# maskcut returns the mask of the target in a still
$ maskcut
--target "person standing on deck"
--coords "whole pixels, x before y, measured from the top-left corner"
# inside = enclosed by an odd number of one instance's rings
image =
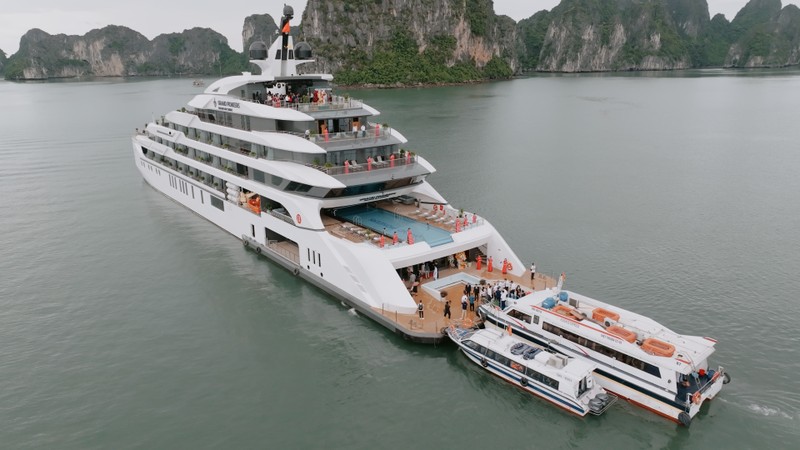
[[[438,265],[434,264],[433,273],[433,278],[434,280],[438,280]]]
[[[461,318],[462,320],[466,318],[467,310],[468,298],[466,294],[463,294],[461,300],[462,314]]]
[[[534,283],[535,280],[536,266],[534,261],[531,265],[530,269],[531,273],[531,286],[535,288]]]
[[[448,318],[449,320],[451,317],[451,311],[450,302],[448,299],[445,303],[444,308],[444,317]]]
[[[420,300],[418,306],[418,311],[419,317],[420,319],[424,319],[424,307],[422,301],[423,300]]]

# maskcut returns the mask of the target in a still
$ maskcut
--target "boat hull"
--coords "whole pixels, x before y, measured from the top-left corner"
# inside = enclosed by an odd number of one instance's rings
[[[630,375],[615,368],[598,359],[592,358],[582,351],[578,351],[574,345],[560,345],[557,336],[548,337],[531,330],[521,328],[512,321],[497,318],[491,313],[485,316],[485,326],[504,331],[510,326],[514,335],[522,339],[538,345],[549,347],[558,352],[571,357],[590,360],[598,366],[595,372],[595,377],[600,386],[609,392],[634,404],[675,422],[688,426],[694,416],[699,412],[702,402],[707,399],[712,399],[720,392],[723,382],[721,377],[705,389],[699,402],[680,402],[676,399],[674,394],[655,386],[651,389],[646,388],[649,383],[633,379]]]
[[[402,328],[378,311],[366,295],[362,297],[353,293],[364,293],[363,283],[358,287],[345,267],[349,258],[359,260],[358,256],[352,256],[338,248],[335,240],[326,231],[305,229],[293,226],[265,213],[255,214],[251,211],[224,200],[224,194],[184,174],[156,162],[145,156],[140,142],[134,136],[133,143],[133,154],[136,166],[146,183],[156,190],[241,240],[250,248],[338,299],[349,308],[354,308],[360,313],[377,322],[405,340],[435,345],[444,339],[444,334],[419,331]],[[266,245],[266,237],[257,238],[252,236],[251,230],[274,230],[298,243],[298,254],[290,259]],[[346,261],[342,264],[329,264],[321,268],[304,259],[305,253],[304,248],[315,248],[321,259],[323,254],[326,261]],[[371,258],[370,269],[397,277],[392,266],[385,260]],[[224,206],[222,210],[210,203],[212,196],[221,200]]]
[[[491,360],[488,360],[476,352],[472,350],[459,345],[462,352],[467,356],[469,360],[483,368],[490,373],[521,389],[526,391],[572,414],[582,417],[589,413],[589,408],[573,400],[566,397],[557,391],[540,385],[521,374],[516,373]],[[528,380],[527,385],[522,384],[522,378]],[[486,366],[483,365],[485,360]]]

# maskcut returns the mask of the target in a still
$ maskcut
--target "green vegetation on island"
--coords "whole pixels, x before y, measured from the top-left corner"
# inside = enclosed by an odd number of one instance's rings
[[[793,4],[782,7],[781,0],[750,0],[730,23],[722,14],[709,18],[707,0],[563,0],[550,11],[541,11],[517,23],[508,17],[495,15],[492,0],[421,0],[413,2],[396,2],[388,0],[309,0],[300,21],[293,23],[291,33],[297,41],[306,41],[312,46],[314,62],[300,67],[303,71],[332,73],[341,84],[405,85],[455,83],[505,78],[524,71],[571,72],[641,70],[666,70],[713,67],[782,67],[800,64],[800,9]],[[242,30],[243,54],[231,49],[225,37],[208,28],[195,28],[178,33],[162,34],[151,40],[131,29],[112,25],[91,31],[82,36],[52,35],[36,28],[29,31],[21,38],[19,51],[7,58],[0,50],[0,70],[7,79],[41,79],[90,76],[128,76],[227,75],[250,70],[246,50],[255,39],[271,43],[278,26],[269,14],[247,16]]]

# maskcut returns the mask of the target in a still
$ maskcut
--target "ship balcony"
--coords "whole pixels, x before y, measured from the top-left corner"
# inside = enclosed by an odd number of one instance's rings
[[[329,175],[337,177],[351,175],[389,174],[398,169],[413,169],[419,167],[418,157],[408,152],[402,153],[394,153],[386,157],[380,156],[374,158],[370,157],[362,161],[345,161],[344,165],[334,166],[328,166],[310,165],[313,167]],[[423,173],[428,174],[427,169]]]
[[[366,147],[372,147],[394,145],[399,145],[406,142],[393,134],[391,128],[377,124],[369,123],[365,128],[365,130],[318,133],[308,136],[309,140],[327,151],[334,151],[353,150]]]
[[[334,95],[330,100],[326,99],[320,101],[314,102],[307,98],[303,101],[295,102],[287,102],[282,99],[269,97],[261,101],[245,98],[241,98],[241,100],[262,104],[279,108],[290,108],[314,116],[320,113],[329,117],[331,112],[352,111],[364,110],[365,108],[362,100],[354,99],[342,96]]]

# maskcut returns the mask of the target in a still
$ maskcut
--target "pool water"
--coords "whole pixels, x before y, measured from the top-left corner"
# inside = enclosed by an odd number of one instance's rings
[[[433,226],[427,223],[418,221],[383,209],[364,206],[354,206],[335,210],[334,216],[379,233],[390,237],[396,232],[400,241],[404,242],[407,238],[407,230],[411,229],[415,242],[425,241],[432,247],[454,242],[449,232]]]

